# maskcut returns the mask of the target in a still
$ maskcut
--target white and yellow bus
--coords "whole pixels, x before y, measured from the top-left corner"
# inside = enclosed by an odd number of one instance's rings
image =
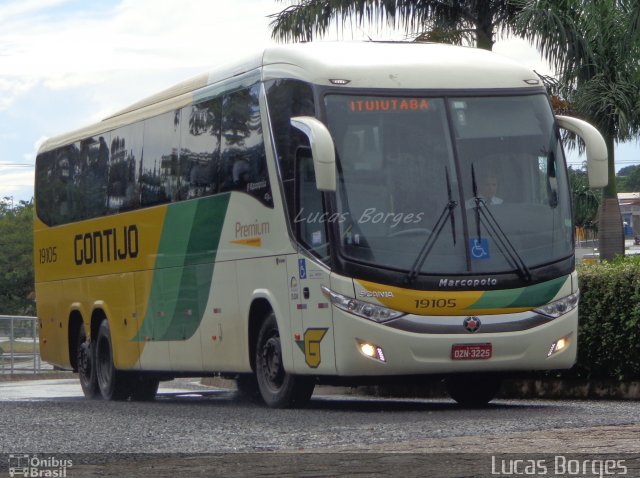
[[[42,359],[77,371],[86,397],[152,399],[160,381],[180,376],[220,375],[237,378],[239,389],[275,407],[297,406],[309,400],[316,383],[359,383],[401,377],[414,381],[428,375],[445,377],[452,398],[465,405],[484,404],[493,398],[502,372],[570,368],[576,357],[579,290],[575,271],[573,227],[569,189],[559,127],[575,132],[585,140],[591,186],[606,185],[606,146],[595,129],[581,120],[553,115],[544,87],[535,73],[497,55],[474,49],[431,44],[367,43],[312,43],[269,48],[254,57],[185,82],[88,127],[47,141],[37,153],[35,251],[37,303]]]

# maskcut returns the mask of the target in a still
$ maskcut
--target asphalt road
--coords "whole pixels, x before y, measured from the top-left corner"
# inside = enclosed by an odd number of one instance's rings
[[[274,410],[238,400],[232,390],[214,389],[184,380],[164,384],[156,401],[148,403],[89,401],[81,397],[80,388],[76,380],[0,382],[0,453],[17,455],[38,453],[56,457],[72,454],[76,461],[66,476],[176,476],[176,469],[193,476],[343,476],[347,470],[360,476],[495,476],[490,467],[505,463],[494,461],[498,454],[509,453],[509,460],[530,459],[536,453],[551,464],[555,456],[577,455],[583,461],[598,456],[606,460],[624,459],[628,476],[640,476],[640,407],[637,402],[605,401],[497,400],[483,410],[461,410],[449,399],[383,399],[333,393],[328,387],[318,390],[307,408],[296,410]],[[577,475],[572,473],[565,476],[599,476],[590,473]],[[444,468],[434,475],[438,462]]]

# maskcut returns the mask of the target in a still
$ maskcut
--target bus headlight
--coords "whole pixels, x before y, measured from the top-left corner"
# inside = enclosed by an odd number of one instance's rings
[[[579,295],[579,291],[576,291],[575,293],[535,309],[533,311],[550,317],[555,318],[567,313],[573,309],[578,305]]]
[[[330,300],[333,305],[342,310],[376,322],[381,323],[403,316],[405,313],[374,304],[347,297],[330,290],[326,287],[322,285],[322,290],[325,296]]]

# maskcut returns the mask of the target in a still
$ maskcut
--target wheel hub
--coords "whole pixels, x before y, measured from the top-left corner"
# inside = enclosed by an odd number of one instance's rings
[[[264,344],[263,355],[263,361],[265,369],[265,376],[271,384],[280,385],[281,380],[283,373],[279,339],[276,337],[272,337]]]

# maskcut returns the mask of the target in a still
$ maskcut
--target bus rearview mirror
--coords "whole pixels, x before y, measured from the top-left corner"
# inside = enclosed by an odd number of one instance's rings
[[[335,147],[329,131],[324,124],[314,117],[302,116],[291,118],[291,125],[303,132],[308,137],[311,148],[315,173],[316,182],[316,186],[319,191],[336,192],[336,170]]]
[[[584,121],[573,117],[563,116],[556,116],[558,124],[560,127],[576,134],[582,138],[585,144],[587,160],[587,168],[589,184],[591,188],[605,187],[608,183],[608,163],[607,146],[602,136],[596,128]]]

